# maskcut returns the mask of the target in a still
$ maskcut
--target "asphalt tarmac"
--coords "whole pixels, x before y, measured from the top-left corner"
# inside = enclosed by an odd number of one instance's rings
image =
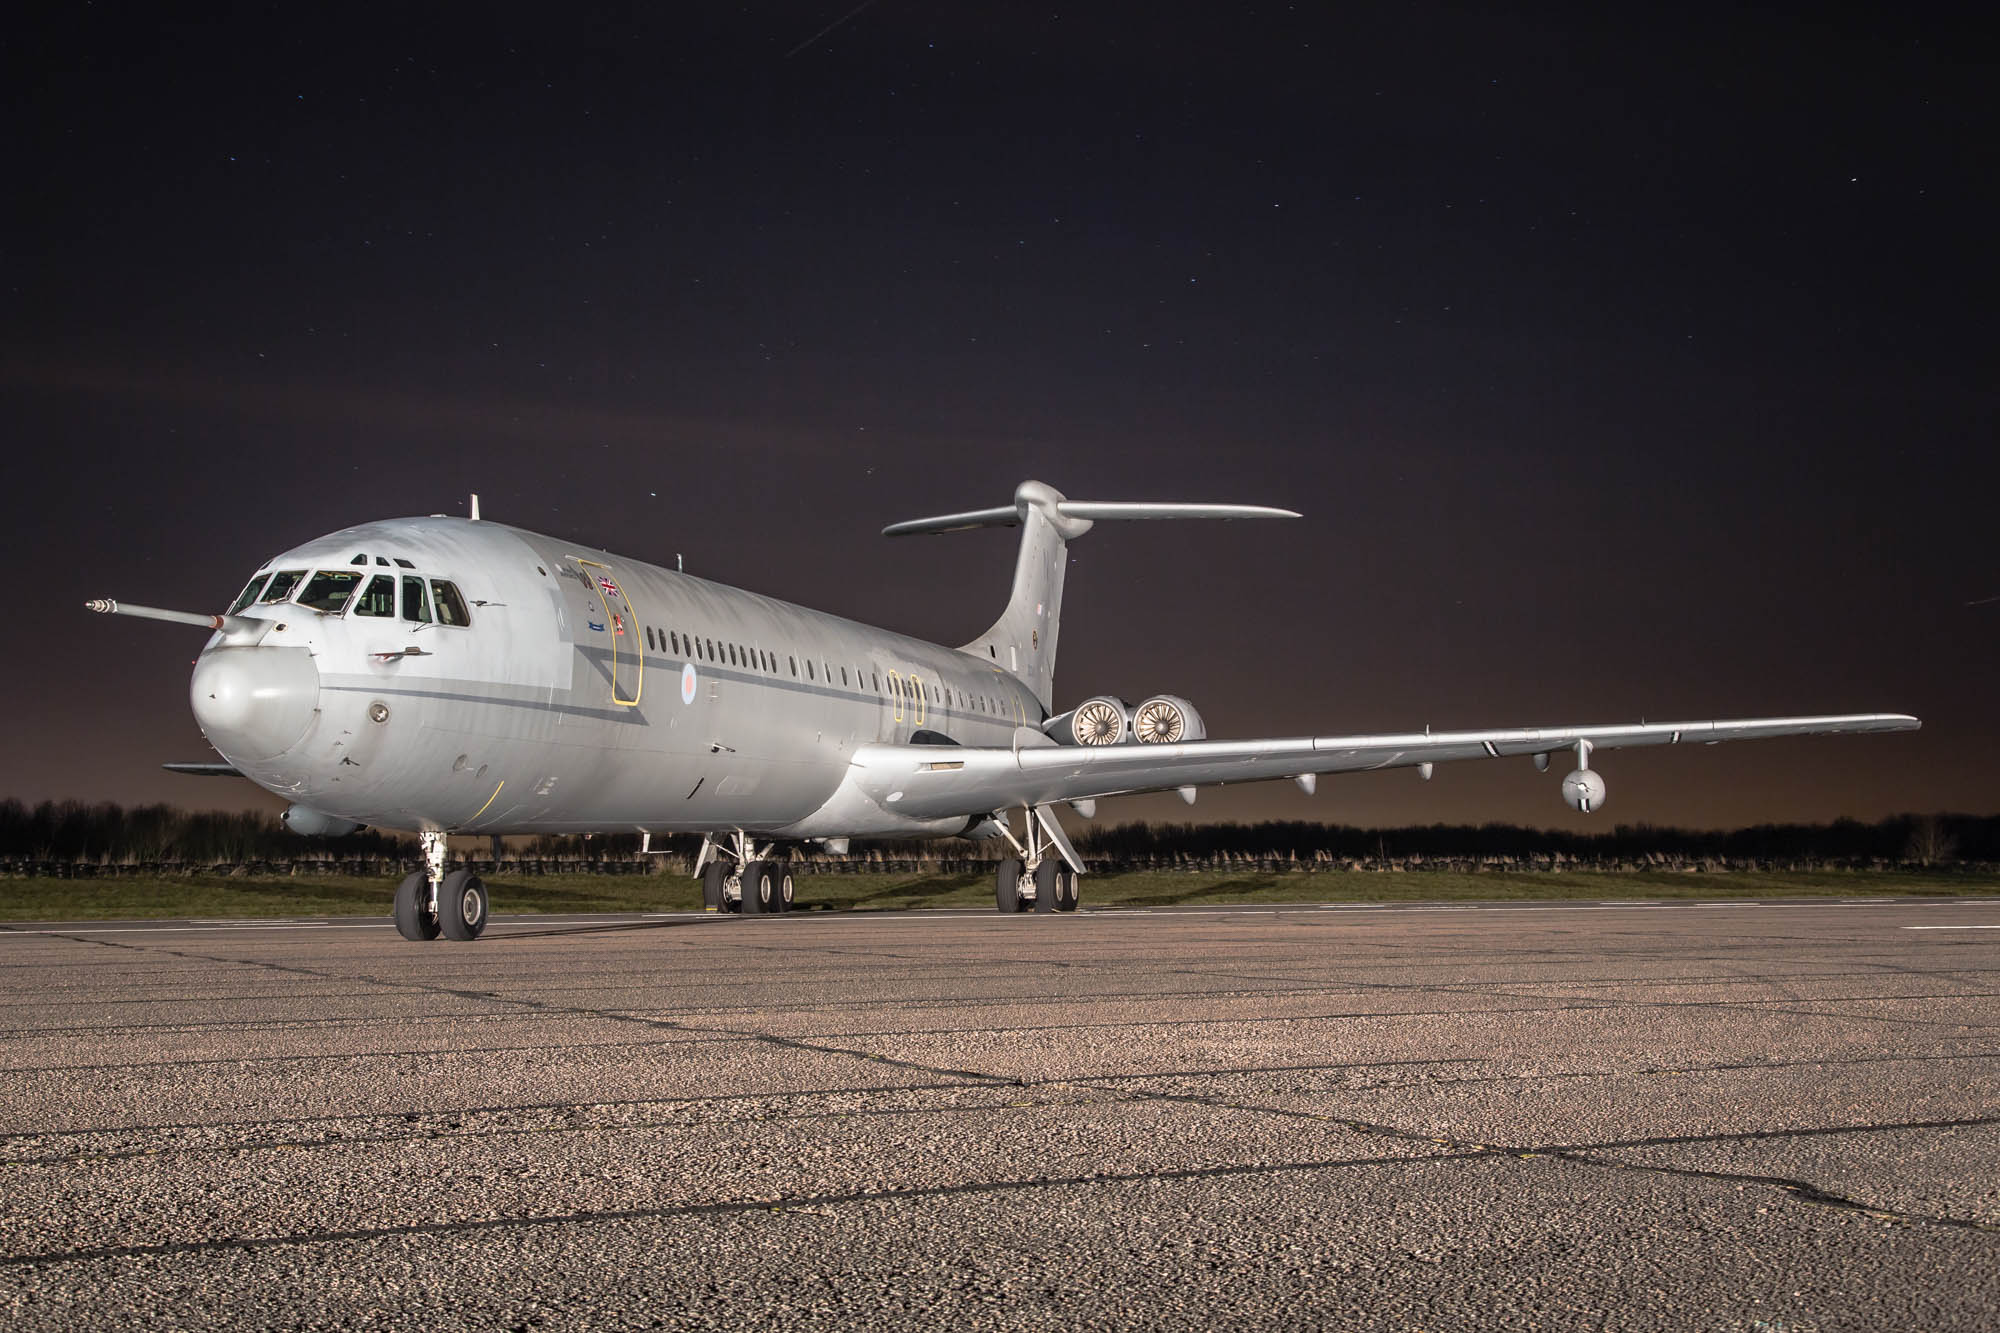
[[[1008,917],[966,913],[740,918],[501,918],[477,944],[406,944],[383,921],[0,926],[0,1324],[13,1329],[213,1326],[458,1329],[760,1326],[1198,1328],[1995,1329],[2000,1306],[2000,901],[1255,909]]]

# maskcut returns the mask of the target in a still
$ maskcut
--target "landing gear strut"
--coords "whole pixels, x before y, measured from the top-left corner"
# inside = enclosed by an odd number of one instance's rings
[[[1025,811],[1027,843],[1016,838],[1006,817],[999,819],[999,831],[1019,855],[999,861],[996,873],[996,908],[1002,915],[1031,910],[1039,914],[1076,911],[1080,900],[1078,877],[1064,853],[1071,851],[1058,826],[1051,831],[1054,817],[1042,810],[1029,808]]]
[[[704,911],[735,911],[748,916],[789,912],[793,904],[793,878],[787,861],[772,858],[773,845],[765,844],[761,849],[743,830],[733,830],[727,840],[713,833],[705,838],[695,866],[703,884]]]

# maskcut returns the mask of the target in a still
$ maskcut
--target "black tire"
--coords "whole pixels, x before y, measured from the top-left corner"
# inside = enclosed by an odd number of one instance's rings
[[[1063,867],[1060,861],[1052,857],[1045,857],[1036,868],[1034,876],[1035,894],[1033,909],[1037,914],[1048,914],[1058,910],[1058,873]]]
[[[702,876],[703,903],[705,912],[717,912],[726,910],[724,894],[725,869],[719,862],[713,862],[704,868]]]
[[[470,871],[458,870],[446,875],[438,890],[438,922],[444,936],[455,941],[467,942],[478,938],[486,926],[488,917],[488,895],[482,880]]]
[[[787,861],[770,862],[772,879],[772,902],[774,911],[788,913],[794,909],[794,881]]]
[[[772,876],[767,862],[753,861],[744,865],[741,872],[741,912],[745,915],[761,915],[773,910],[770,905]]]
[[[1060,911],[1073,912],[1078,909],[1080,895],[1079,886],[1079,876],[1065,864],[1059,870],[1057,880],[1057,906]]]
[[[999,861],[996,879],[996,907],[1001,914],[1013,914],[1022,910],[1023,904],[1019,890],[1019,883],[1023,870],[1023,862],[1015,857]]]
[[[427,874],[416,872],[407,876],[399,885],[395,893],[393,914],[399,934],[408,941],[425,941],[435,939],[440,933],[439,923],[429,904],[429,886]]]

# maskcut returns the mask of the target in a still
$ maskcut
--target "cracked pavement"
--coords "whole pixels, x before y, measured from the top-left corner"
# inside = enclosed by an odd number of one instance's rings
[[[0,1308],[10,1329],[231,1324],[268,1328],[785,1326],[1246,1327],[1305,1322],[1350,1328],[1990,1329],[2000,1316],[2000,902],[1217,909],[1015,917],[963,914],[498,921],[482,942],[410,945],[376,923],[36,926],[0,928]]]

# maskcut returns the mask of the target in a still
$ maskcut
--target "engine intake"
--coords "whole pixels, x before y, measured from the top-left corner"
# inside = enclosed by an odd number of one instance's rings
[[[1065,743],[1087,746],[1110,746],[1128,742],[1131,735],[1131,707],[1116,696],[1104,695],[1087,699],[1068,714],[1058,736]]]
[[[1199,713],[1189,701],[1178,696],[1162,694],[1145,699],[1132,713],[1132,728],[1135,739],[1142,744],[1168,744],[1206,739],[1205,725]]]

